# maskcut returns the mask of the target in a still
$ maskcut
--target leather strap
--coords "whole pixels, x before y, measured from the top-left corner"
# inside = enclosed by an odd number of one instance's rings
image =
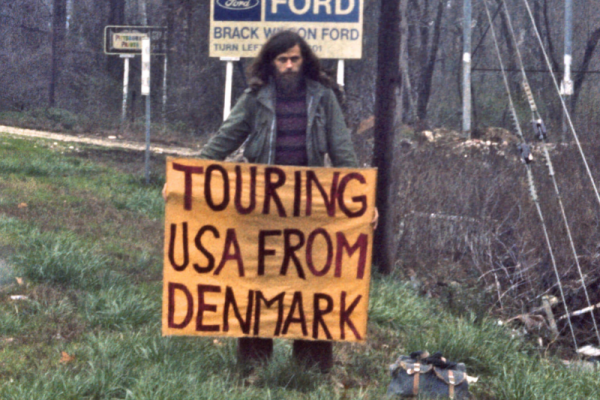
[[[455,382],[454,375],[453,371],[449,370],[448,372],[449,382],[449,395],[450,399],[454,399],[454,398],[455,390],[454,392]]]
[[[418,363],[414,364],[414,370],[415,372],[413,376],[413,395],[417,396],[419,392],[420,376],[420,365],[421,364]]]

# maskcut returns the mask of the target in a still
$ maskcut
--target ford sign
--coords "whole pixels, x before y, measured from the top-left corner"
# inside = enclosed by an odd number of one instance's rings
[[[218,5],[224,8],[231,10],[248,10],[257,6],[260,4],[259,0],[216,0]]]
[[[262,1],[264,0],[213,0],[214,13],[213,17],[214,21],[233,21],[240,22],[242,21],[257,22],[261,21]]]

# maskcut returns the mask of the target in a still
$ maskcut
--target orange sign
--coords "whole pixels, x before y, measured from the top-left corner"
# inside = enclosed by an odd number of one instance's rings
[[[166,203],[163,306],[163,335],[176,335],[274,337],[346,341],[363,341],[366,335],[373,232],[370,224],[374,212],[376,169],[314,168],[227,163],[205,160],[168,158],[167,163],[167,199]]]

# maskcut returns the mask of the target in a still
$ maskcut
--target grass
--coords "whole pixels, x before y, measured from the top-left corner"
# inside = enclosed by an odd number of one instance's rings
[[[335,345],[335,366],[327,376],[295,364],[291,357],[291,341],[276,340],[273,361],[251,369],[236,362],[235,339],[161,337],[160,329],[162,262],[162,206],[159,161],[152,185],[145,185],[138,171],[132,174],[127,154],[90,148],[71,149],[51,142],[14,139],[0,135],[0,399],[382,399],[390,379],[387,368],[398,355],[418,350],[441,351],[450,359],[466,363],[469,374],[481,377],[471,390],[477,400],[600,399],[599,373],[568,369],[552,357],[544,357],[537,348],[480,313],[449,312],[446,304],[422,297],[397,277],[373,276],[369,319],[369,338],[365,345],[344,343]],[[26,295],[28,300],[11,300],[10,295]]]

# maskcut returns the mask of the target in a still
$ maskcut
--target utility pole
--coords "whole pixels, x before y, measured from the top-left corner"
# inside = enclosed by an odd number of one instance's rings
[[[393,182],[393,154],[396,113],[396,90],[400,86],[401,80],[399,57],[400,43],[400,2],[396,0],[381,0],[378,40],[377,77],[376,89],[375,112],[374,165],[378,168],[377,195],[376,205],[379,212],[379,223],[374,238],[374,261],[381,273],[388,274],[392,271],[395,256],[393,226],[394,222],[392,202],[395,186]]]
[[[462,82],[463,104],[463,133],[465,137],[471,137],[471,117],[472,113],[471,94],[471,45],[472,5],[471,0],[464,0],[463,15],[463,77]]]
[[[138,0],[140,1],[138,4],[141,23],[141,25],[145,26],[149,25],[148,24],[147,7],[146,0]]]
[[[560,90],[560,91],[564,101],[567,96],[573,96],[573,82],[571,79],[572,51],[573,20],[573,5],[572,0],[565,0],[565,27],[564,72],[563,79]],[[562,138],[565,142],[568,128],[565,114],[563,111],[562,126]]]

